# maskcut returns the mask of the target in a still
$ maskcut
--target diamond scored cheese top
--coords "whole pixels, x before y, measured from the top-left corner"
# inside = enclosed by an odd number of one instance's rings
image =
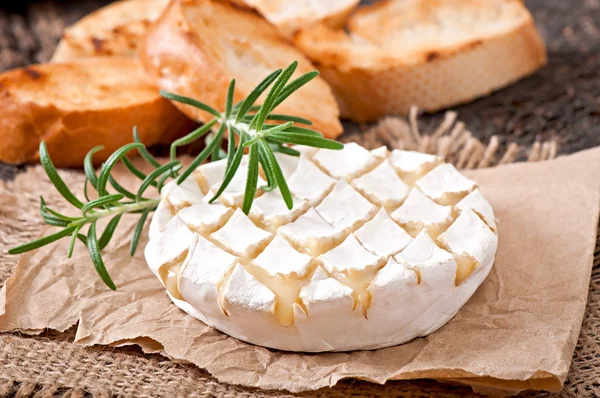
[[[390,152],[383,148],[370,151],[352,142],[340,151],[302,148],[300,157],[276,154],[295,200],[293,208],[288,210],[278,190],[266,192],[259,189],[267,183],[259,177],[257,196],[248,216],[239,207],[243,199],[247,170],[246,157],[224,194],[212,205],[209,200],[222,181],[226,165],[224,160],[203,165],[180,185],[170,182],[161,192],[162,199],[152,220],[145,256],[149,266],[163,284],[173,302],[189,314],[231,336],[256,344],[277,349],[310,352],[373,349],[398,344],[433,332],[450,320],[475,291],[491,270],[498,242],[496,221],[493,210],[475,184],[438,156],[400,150]]]

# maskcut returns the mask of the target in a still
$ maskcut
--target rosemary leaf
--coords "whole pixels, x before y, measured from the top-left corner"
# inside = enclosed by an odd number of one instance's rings
[[[210,113],[216,117],[221,119],[221,114],[216,110],[210,106],[199,101],[191,98],[179,95],[169,92],[161,90],[160,95],[167,99],[189,105]]]
[[[328,149],[335,150],[339,150],[343,149],[343,144],[336,141],[310,135],[298,133],[292,133],[285,132],[281,133],[276,133],[269,136],[270,140],[307,146]]]
[[[44,237],[13,248],[7,252],[12,255],[24,253],[31,250],[39,248],[46,245],[54,242],[64,237],[70,235],[74,231],[76,227],[68,227],[54,234],[50,235]]]
[[[228,131],[228,139],[227,160],[227,168],[229,168],[234,156],[236,145],[235,140],[235,129],[231,126],[228,123],[227,127]],[[242,136],[240,135],[238,134],[238,136]]]
[[[71,258],[73,253],[76,240],[79,234],[79,232],[83,226],[83,224],[78,226],[77,226],[71,236],[70,243],[68,251],[68,258]]]
[[[102,207],[119,201],[123,199],[124,195],[120,193],[116,194],[109,194],[87,203],[81,208],[83,214],[86,215],[88,211],[92,210],[94,208]]]
[[[87,248],[87,237],[81,233],[77,235],[77,237]]]
[[[169,178],[175,178],[179,185],[210,157],[213,161],[227,158],[227,164],[222,183],[210,203],[214,202],[226,189],[239,170],[244,156],[245,148],[249,148],[248,171],[241,209],[248,215],[254,202],[260,170],[263,170],[267,183],[262,189],[268,191],[279,188],[288,209],[293,208],[293,198],[274,152],[298,157],[301,153],[287,144],[296,144],[331,149],[343,149],[343,144],[326,139],[317,131],[293,124],[311,125],[310,120],[297,116],[271,113],[277,106],[293,93],[319,74],[315,70],[290,81],[299,64],[295,61],[283,70],[277,70],[270,74],[244,99],[234,104],[236,81],[232,80],[229,85],[225,101],[225,109],[222,113],[210,106],[194,99],[167,92],[160,92],[166,99],[192,106],[214,115],[214,119],[172,143],[170,151],[171,161],[163,165],[149,152],[141,141],[137,128],[133,129],[133,143],[125,145],[110,155],[97,173],[93,164],[93,155],[103,147],[92,148],[85,157],[83,164],[85,175],[84,193],[87,203],[82,202],[69,189],[58,173],[50,158],[45,142],[40,144],[40,160],[48,177],[62,196],[83,213],[77,218],[69,217],[47,207],[44,197],[40,197],[40,212],[47,224],[63,227],[59,232],[11,249],[9,254],[17,254],[36,249],[70,235],[68,256],[72,256],[77,238],[86,245],[95,268],[103,281],[112,289],[117,289],[106,269],[101,253],[113,238],[123,214],[141,214],[135,229],[130,249],[131,256],[135,254],[149,214],[157,208],[160,198],[143,198],[149,186],[156,186],[160,192]],[[185,170],[176,157],[178,147],[195,141],[205,136],[206,146]],[[136,194],[119,184],[111,174],[114,167],[121,160],[130,173],[141,180],[141,185]],[[128,152],[135,149],[154,170],[148,174],[138,169],[126,156]],[[111,217],[99,240],[97,236],[97,221]],[[97,190],[98,198],[90,201],[88,194],[89,185]],[[226,129],[228,137],[227,154],[221,149]],[[106,187],[109,183],[118,194],[109,194]],[[254,104],[268,90],[262,105]],[[207,135],[218,122],[219,126],[216,133]],[[81,233],[82,228],[89,225],[87,236]]]
[[[147,176],[142,182],[140,186],[136,195],[136,201],[139,202],[143,200],[142,195],[151,184],[158,178],[163,174],[172,170],[176,166],[180,164],[180,161],[176,160],[168,163],[156,169],[149,174]]]
[[[279,142],[273,141],[272,143],[267,136],[265,139],[269,144],[269,146],[273,152],[277,152],[291,156],[295,156],[296,157],[300,156],[300,152],[290,147],[283,145]]]
[[[229,119],[230,116],[232,111],[233,100],[235,89],[235,79],[232,79],[229,86],[227,94],[226,101],[225,119]]]
[[[245,132],[240,139],[240,143],[234,155],[230,165],[226,170],[223,180],[219,188],[212,198],[209,201],[210,204],[214,203],[218,198],[225,190],[233,178],[239,167],[241,163],[243,157],[244,151],[244,147],[243,145],[246,140],[247,136]]]
[[[110,276],[107,271],[102,258],[100,252],[96,235],[96,221],[93,221],[90,226],[88,233],[87,240],[87,245],[90,256],[96,270],[99,275],[105,284],[112,290],[116,290],[116,287]]]
[[[293,133],[297,133],[309,135],[316,137],[323,137],[322,133],[318,131],[311,129],[301,127],[297,126],[292,126],[285,130],[286,134],[288,132]]]
[[[111,239],[118,224],[123,214],[121,213],[111,219],[107,225],[98,242],[99,249],[102,250],[106,247]]]
[[[43,218],[45,223],[52,226],[65,227],[69,225],[69,222],[52,216],[50,215],[42,215],[42,219]]]
[[[312,125],[312,122],[309,120],[304,118],[291,115],[275,114],[269,114],[266,119],[266,120],[287,121],[304,124],[307,125]]]
[[[211,154],[214,149],[220,142],[223,135],[224,129],[219,129],[219,131],[215,137],[210,144],[205,147],[201,152],[192,162],[185,171],[181,174],[177,180],[177,183],[180,184],[195,170]]]
[[[137,149],[143,159],[147,161],[150,165],[156,168],[156,167],[160,167],[161,165],[155,157],[149,153],[145,146],[142,147]],[[134,142],[138,143],[142,143],[142,142],[139,136],[137,126],[134,126],[133,131],[133,136]]]
[[[136,226],[132,240],[130,248],[130,256],[134,256],[137,249],[143,228],[147,218],[151,210],[147,209],[142,213],[141,217]]]
[[[167,179],[172,176],[170,175],[172,174],[164,174],[164,175],[160,177],[157,181],[157,187],[159,194],[165,184]],[[178,167],[174,168],[174,170],[178,170],[183,166],[179,165]]]
[[[273,174],[273,177],[276,181],[285,203],[286,203],[287,208],[291,210],[293,206],[293,199],[290,191],[284,176],[280,167],[273,153],[265,140],[261,140],[257,143],[262,147],[266,157],[266,164]]]
[[[198,139],[208,133],[217,122],[217,119],[214,119],[209,122],[201,126],[187,135],[175,141],[171,144],[170,151],[170,155],[172,162],[176,157],[176,148],[182,146],[186,145]]]
[[[40,196],[40,212],[46,224],[56,226],[64,227],[69,225],[70,221],[77,220],[63,215],[48,208],[42,196]]]
[[[265,120],[268,121],[289,121],[303,124],[308,125],[312,125],[311,121],[307,119],[295,116],[290,115],[278,114],[269,114]],[[251,122],[253,118],[256,114],[248,114],[241,120],[245,123]]]
[[[43,197],[43,196],[40,195],[40,210],[42,214],[47,213],[48,213],[58,218],[69,221],[73,221],[77,220],[77,218],[69,217],[49,208],[46,203]]]
[[[242,210],[247,216],[249,213],[256,194],[256,189],[258,181],[259,171],[259,157],[258,148],[255,146],[250,147],[249,156],[248,170],[245,190],[242,208]]]
[[[262,130],[259,134],[253,138],[247,141],[243,144],[246,148],[247,147],[255,143],[260,139],[274,133],[280,132],[290,127],[294,123],[290,122],[286,122],[286,123],[280,125],[276,125],[267,129]]]
[[[248,96],[241,104],[237,113],[235,123],[239,123],[248,111],[261,109],[261,107],[253,107],[254,103],[260,96],[282,72],[282,70],[278,69],[266,77]]]
[[[79,208],[83,207],[83,204],[69,189],[58,173],[48,153],[46,144],[42,141],[40,144],[39,151],[40,161],[49,179],[55,187],[60,194],[70,203],[76,207]]]
[[[319,71],[311,71],[299,77],[286,86],[281,92],[278,97],[272,109],[274,109],[292,94],[304,85],[319,75]]]
[[[260,188],[266,192],[270,192],[277,188],[277,183],[273,177],[271,170],[267,166],[266,154],[262,150],[261,146],[257,146],[259,150],[259,161],[267,180],[267,185]]]
[[[90,185],[89,180],[86,176],[86,178],[84,182],[84,196],[86,200],[86,201],[90,201],[90,199],[88,193],[88,185]]]
[[[254,117],[249,126],[249,130],[253,130],[260,131],[266,118],[273,108],[277,98],[287,82],[291,77],[297,67],[298,63],[299,62],[295,61],[280,74],[267,95],[260,109]]]
[[[99,196],[103,196],[107,194],[106,187],[108,181],[108,177],[116,163],[120,160],[126,156],[127,152],[144,146],[140,143],[131,143],[125,145],[118,149],[112,154],[111,154],[102,167],[99,174],[97,184],[97,190]]]
[[[84,159],[84,171],[88,180],[91,185],[95,188],[97,187],[97,178],[95,169],[93,165],[93,154],[105,148],[102,146],[95,146],[87,153]]]

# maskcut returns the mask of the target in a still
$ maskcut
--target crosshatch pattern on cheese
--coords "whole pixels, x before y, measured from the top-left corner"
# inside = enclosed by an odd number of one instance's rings
[[[202,165],[182,186],[172,182],[163,188],[161,205],[152,221],[150,240],[145,253],[150,267],[161,281],[174,302],[193,316],[235,337],[269,347],[301,351],[321,351],[372,348],[396,344],[430,333],[446,323],[468,299],[490,271],[497,246],[497,227],[493,211],[475,184],[437,156],[405,151],[369,151],[352,142],[340,151],[319,150],[296,157],[285,156],[285,171],[294,199],[293,209],[287,209],[278,191],[265,192],[260,188],[266,183],[260,178],[255,205],[247,216],[239,209],[238,186],[230,188],[232,192],[211,205],[207,201],[212,197],[215,184],[211,166]],[[383,322],[397,326],[396,331],[385,336],[385,328],[377,332],[374,325]],[[260,337],[256,330],[262,328],[271,328],[271,337]],[[407,307],[401,311],[389,311],[395,306]],[[352,327],[354,321],[358,327],[351,331],[338,329]]]

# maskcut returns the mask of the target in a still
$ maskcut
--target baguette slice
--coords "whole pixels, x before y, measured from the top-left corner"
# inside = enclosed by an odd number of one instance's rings
[[[348,34],[322,25],[307,29],[295,36],[294,41],[319,67],[324,78],[330,83],[339,102],[342,115],[356,121],[369,121],[388,114],[406,114],[412,104],[429,112],[467,102],[490,93],[532,73],[547,62],[544,45],[535,27],[531,15],[520,0],[397,0],[382,2],[360,9],[348,19]]]
[[[296,0],[292,2],[285,0],[231,0],[235,3],[244,6],[248,6],[254,8],[270,22],[277,27],[280,32],[285,36],[291,36],[300,29],[318,23],[323,23],[330,27],[337,28],[343,27],[348,16],[358,5],[359,0],[330,0],[326,1],[304,0]]]
[[[55,165],[61,167],[80,167],[87,152],[96,145],[103,145],[106,149],[99,152],[93,157],[96,162],[102,162],[117,148],[132,141],[132,129],[136,125],[142,141],[148,145],[171,141],[175,137],[190,130],[192,126],[190,121],[166,100],[160,96],[157,89],[148,83],[136,59],[125,57],[103,57],[83,60],[75,63],[35,65],[6,72],[0,75],[0,153],[0,161],[16,164],[38,161],[39,142],[44,140]]]
[[[146,36],[140,43],[139,55],[145,69],[161,89],[197,99],[219,110],[224,110],[227,89],[231,79],[236,78],[235,102],[245,98],[265,77],[278,68],[285,68],[295,60],[300,64],[293,78],[315,69],[311,62],[299,51],[281,37],[275,28],[259,16],[223,2],[207,0],[179,0],[171,3],[161,18],[151,27]],[[311,119],[314,128],[330,138],[341,134],[342,127],[338,118],[339,110],[330,88],[322,78],[317,77],[277,107],[276,113],[284,113]],[[213,116],[194,107],[175,103],[177,107],[192,119],[207,122]]]
[[[169,0],[120,0],[100,9],[86,16],[64,31],[63,35],[50,62],[66,62],[80,59],[86,57],[100,56],[123,55],[134,56],[140,37],[146,33],[148,26],[157,19],[168,4]]]

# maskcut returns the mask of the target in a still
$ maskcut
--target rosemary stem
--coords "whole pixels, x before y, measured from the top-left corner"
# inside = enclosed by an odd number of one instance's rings
[[[160,198],[153,199],[149,199],[139,202],[133,203],[112,207],[108,209],[104,209],[96,210],[92,213],[88,213],[86,217],[70,223],[69,226],[79,226],[107,217],[120,214],[134,212],[142,210],[151,210],[156,208],[160,202]]]

